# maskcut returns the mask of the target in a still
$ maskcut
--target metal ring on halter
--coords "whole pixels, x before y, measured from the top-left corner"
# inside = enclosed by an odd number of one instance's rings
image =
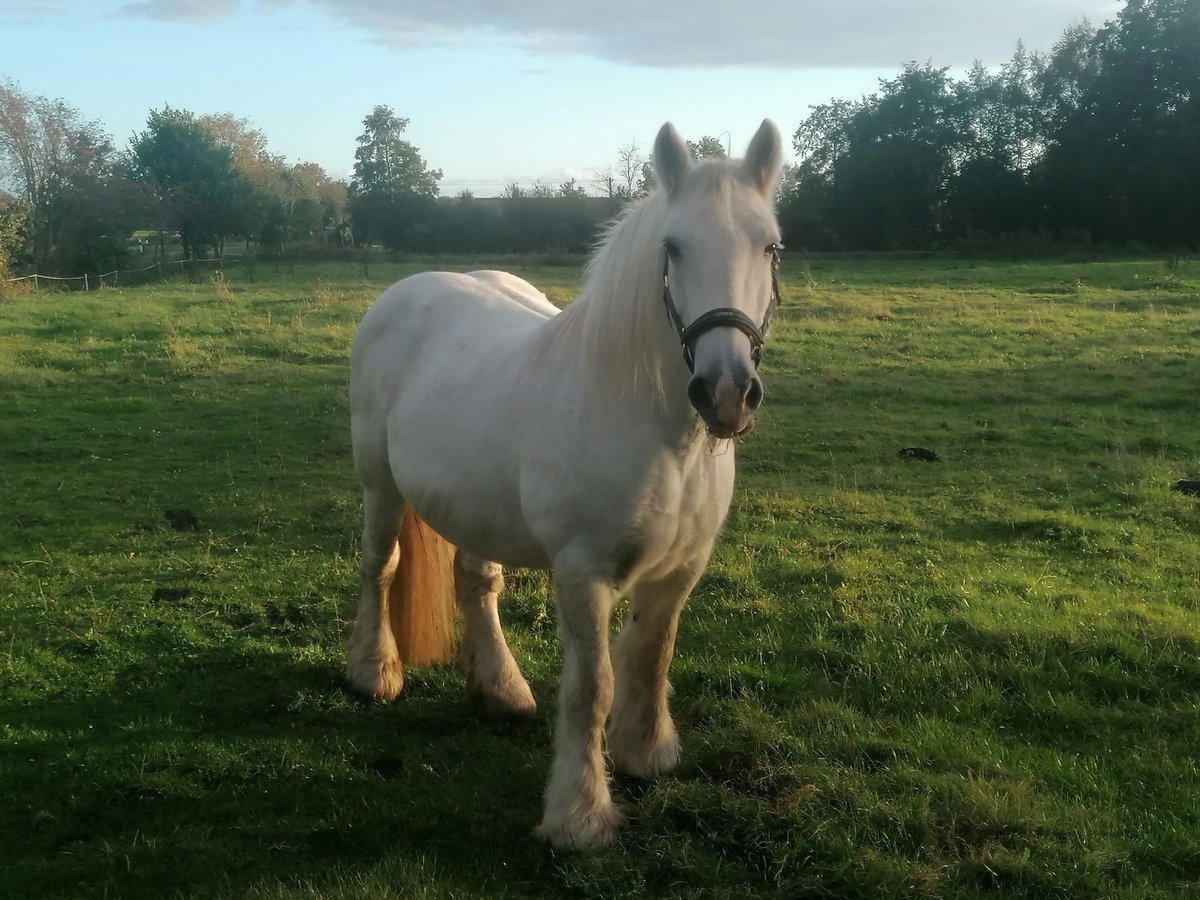
[[[751,344],[751,357],[756,370],[760,364],[762,348],[768,333],[772,316],[781,303],[781,296],[777,273],[780,263],[779,251],[784,248],[779,244],[773,244],[771,250],[772,255],[771,264],[772,295],[761,326],[757,326],[746,314],[736,308],[728,307],[717,308],[703,313],[689,325],[685,326],[673,301],[669,286],[669,271],[670,253],[665,256],[663,277],[663,298],[669,319],[678,333],[683,349],[683,356],[690,372],[694,372],[694,345],[700,336],[710,330],[720,327],[732,327],[740,330],[747,335]]]

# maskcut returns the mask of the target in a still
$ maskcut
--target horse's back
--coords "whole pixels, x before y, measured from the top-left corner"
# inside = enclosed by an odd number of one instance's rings
[[[520,345],[558,310],[533,285],[507,273],[486,271],[469,273],[430,272],[411,276],[392,285],[379,296],[361,320],[354,338],[351,356],[351,392],[361,394],[368,384],[377,390],[404,381],[416,368],[469,367],[473,361],[504,347],[505,343]]]
[[[523,306],[546,317],[556,315],[559,311],[544,294],[528,282],[510,273],[497,270],[478,270],[467,274],[482,283],[487,285]]]
[[[509,273],[485,270],[471,273],[431,272],[410,276],[393,284],[378,297],[361,321],[355,339],[356,349],[379,331],[424,331],[426,336],[436,334],[437,329],[455,323],[469,325],[478,322],[492,326],[508,321],[522,322],[528,327],[535,327],[558,310],[531,284]]]

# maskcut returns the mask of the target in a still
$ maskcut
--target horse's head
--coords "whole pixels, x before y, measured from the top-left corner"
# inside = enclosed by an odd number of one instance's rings
[[[655,172],[669,199],[664,229],[664,300],[682,341],[692,375],[687,397],[713,435],[726,438],[748,431],[764,393],[756,368],[766,327],[777,298],[773,274],[781,239],[772,201],[782,162],[780,134],[769,120],[762,123],[741,161],[715,160],[694,163],[688,147],[670,123],[663,126],[656,139],[653,154]]]

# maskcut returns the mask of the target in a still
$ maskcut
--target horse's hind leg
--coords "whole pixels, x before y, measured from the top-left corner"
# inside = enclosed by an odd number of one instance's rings
[[[399,563],[398,535],[404,504],[398,493],[390,486],[363,490],[364,523],[360,564],[360,593],[355,622],[348,646],[346,677],[354,690],[378,700],[393,700],[403,688],[403,669],[390,624],[387,605],[389,589]]]
[[[459,549],[455,558],[455,584],[457,600],[465,622],[460,658],[466,672],[468,693],[473,705],[489,718],[509,720],[528,720],[535,715],[536,705],[528,684],[522,675],[505,641],[498,616],[498,597],[503,588],[503,573],[500,564],[483,560]]]
[[[672,769],[679,759],[679,742],[668,707],[669,687],[667,675],[673,654],[679,616],[685,601],[703,570],[703,558],[699,565],[681,568],[661,579],[636,584],[623,627],[614,648],[615,694],[607,734],[608,751],[615,769],[637,777],[646,777]]]

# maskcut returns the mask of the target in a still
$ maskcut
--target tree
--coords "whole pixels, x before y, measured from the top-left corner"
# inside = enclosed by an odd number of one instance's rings
[[[1020,41],[1014,53],[995,75],[978,63],[953,87],[961,109],[963,132],[958,150],[957,169],[951,178],[947,200],[949,229],[957,235],[1013,233],[1034,224],[1030,174],[1046,147],[1040,87],[1045,62],[1039,55],[1029,55]]]
[[[923,246],[940,240],[945,199],[962,135],[961,112],[945,70],[912,63],[897,78],[880,80],[880,92],[854,104],[836,102],[816,107],[795,134],[795,146],[802,159],[799,196],[809,195],[825,206],[833,229],[832,241],[879,249],[900,246]]]
[[[232,148],[219,145],[191,112],[166,107],[150,112],[146,131],[135,136],[131,144],[131,172],[147,187],[153,212],[161,229],[168,226],[178,228],[185,252],[194,257],[203,257],[210,246],[220,257],[226,236],[256,231],[254,219],[254,189],[248,179],[234,168]]]
[[[252,126],[248,119],[236,117],[229,113],[201,115],[196,119],[196,123],[211,139],[215,145],[228,151],[232,167],[243,175],[257,188],[266,194],[278,193],[281,173],[288,167],[283,159],[270,153],[267,148],[267,137],[262,131]]]
[[[74,260],[81,240],[97,240],[121,248],[129,231],[128,217],[121,215],[112,202],[119,193],[114,151],[110,140],[97,123],[83,120],[78,111],[63,102],[25,93],[17,83],[6,79],[0,85],[0,174],[6,175],[27,205],[27,227],[33,264],[50,272]],[[77,217],[84,212],[91,217],[85,224]],[[115,258],[112,252],[97,254],[105,259]]]
[[[1137,241],[1157,246],[1200,243],[1200,92],[1200,0],[1128,0],[1117,17],[1096,31],[1085,20],[1069,26],[1048,57],[1029,52],[1019,42],[1011,58],[994,74],[977,63],[962,80],[950,80],[945,69],[910,64],[897,78],[881,80],[879,92],[855,102],[837,101],[813,108],[793,138],[801,164],[780,205],[789,232],[816,246],[927,246],[957,240],[1049,230],[1074,241],[1082,234],[1113,242]]]
[[[783,206],[791,205],[804,210],[803,225],[793,212],[786,213],[803,242],[831,247],[836,246],[842,230],[840,193],[841,183],[841,167],[849,150],[853,117],[862,105],[840,100],[832,100],[828,103],[810,107],[810,114],[798,127],[793,137],[793,145],[801,161]]]
[[[0,200],[0,282],[8,278],[16,265],[22,262],[30,243],[30,223],[31,219],[30,206],[27,201],[4,195]],[[0,291],[6,286],[0,283]]]
[[[643,166],[647,164],[646,158],[642,155],[639,144],[635,140],[631,140],[617,150],[617,163],[615,167],[609,167],[600,172],[593,178],[592,183],[601,196],[617,200],[626,200],[643,194],[639,189],[639,181]]]
[[[636,185],[635,192],[635,196],[647,196],[656,189],[657,183],[652,162],[646,159],[642,164]]]
[[[647,163],[638,143],[632,139],[618,150],[617,176],[620,180],[621,190],[618,195],[628,199],[640,195],[638,188],[638,180],[643,168]]]
[[[1085,89],[1095,79],[1096,67],[1092,47],[1097,32],[1087,20],[1083,19],[1067,27],[1042,67],[1038,86],[1040,114],[1045,132],[1049,135],[1058,132],[1080,107]]]
[[[418,248],[436,211],[434,204],[442,171],[429,169],[416,147],[401,137],[410,120],[396,116],[390,107],[379,105],[364,120],[364,130],[358,139],[354,175],[349,188],[348,204],[358,242],[378,241],[390,248]]]
[[[577,183],[576,179],[572,178],[567,181],[559,184],[557,191],[557,196],[564,199],[575,198],[587,198],[587,192],[582,186]]]
[[[322,166],[315,163],[306,162],[298,164],[292,168],[295,174],[305,186],[307,197],[314,197],[320,206],[320,225],[335,225],[345,220],[347,213],[347,184],[343,181],[331,179]]]
[[[269,152],[267,136],[246,119],[224,113],[198,117],[197,122],[218,147],[228,150],[232,166],[253,188],[253,193],[243,205],[246,215],[242,230],[247,239],[256,237],[281,246],[290,240],[305,239],[324,225],[341,223],[346,217],[347,187],[345,183],[332,181],[320,165],[309,162],[289,165],[283,157]]]
[[[692,154],[696,159],[713,158],[723,158],[728,155],[724,144],[717,138],[705,134],[697,141],[687,141],[688,146]]]
[[[142,204],[134,186],[127,178],[127,167],[107,136],[93,126],[76,133],[71,153],[60,175],[60,187],[49,208],[49,219],[53,224],[54,239],[49,256],[51,270],[74,274],[82,272],[106,272],[124,265],[128,258],[128,238],[142,214]]]
[[[1057,227],[1087,228],[1104,240],[1136,240],[1158,245],[1200,241],[1200,222],[1194,212],[1200,204],[1200,88],[1200,4],[1194,0],[1129,0],[1120,14],[1089,38],[1086,29],[1068,30],[1047,67],[1046,81],[1060,93],[1046,102],[1054,125],[1040,175],[1046,204]]]

